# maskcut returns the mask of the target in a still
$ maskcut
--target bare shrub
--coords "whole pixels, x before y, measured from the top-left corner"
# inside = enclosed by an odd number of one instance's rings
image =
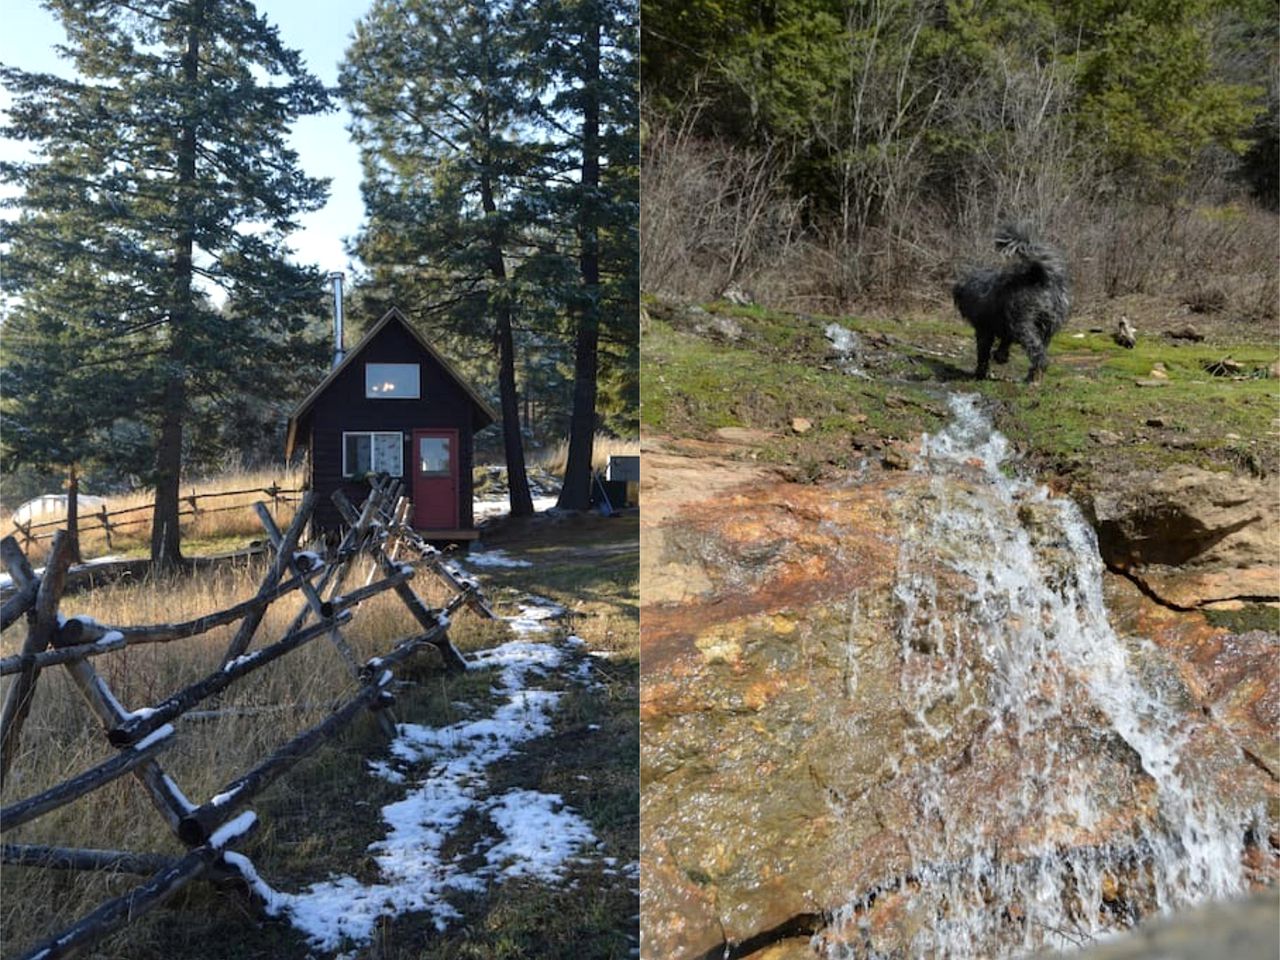
[[[799,235],[799,204],[787,198],[783,182],[785,163],[775,150],[739,147],[695,136],[696,111],[692,109],[679,118],[648,115],[643,146],[641,229],[641,269],[643,286],[650,293],[703,300],[720,294],[733,282],[752,287],[754,278],[783,256]]]
[[[634,439],[621,439],[598,431],[594,436],[592,466],[593,470],[604,470],[611,456],[638,456],[640,452],[639,441]],[[557,444],[539,452],[534,459],[534,465],[555,475],[563,477],[566,468],[568,455],[568,440],[562,440]]]

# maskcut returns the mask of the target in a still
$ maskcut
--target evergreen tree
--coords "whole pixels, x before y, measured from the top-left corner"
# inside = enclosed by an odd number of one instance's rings
[[[555,164],[555,176],[546,180],[545,203],[565,229],[558,255],[572,257],[575,269],[562,271],[560,296],[574,318],[573,400],[566,471],[558,507],[583,510],[589,505],[594,435],[599,423],[601,336],[609,341],[606,370],[617,400],[628,396],[639,356],[628,347],[638,344],[638,261],[636,227],[638,215],[638,112],[636,64],[637,28],[634,5],[616,0],[536,0],[530,13],[539,27],[529,32],[537,53],[529,59],[532,90],[555,90],[554,96],[531,99],[542,106],[541,120],[548,137],[548,152]]]
[[[460,0],[378,0],[358,26],[340,73],[340,87],[354,117],[352,133],[361,150],[364,169],[363,189],[368,219],[355,247],[378,288],[385,288],[414,320],[439,326],[472,343],[486,344],[496,357],[500,408],[512,514],[524,517],[533,513],[525,466],[516,381],[515,328],[522,301],[515,275],[536,212],[526,201],[523,185],[539,176],[543,157],[529,126],[529,103],[520,96],[518,28],[509,5]]]
[[[0,76],[15,97],[5,135],[36,144],[36,160],[0,166],[0,177],[22,189],[20,218],[0,226],[0,240],[8,249],[4,288],[18,296],[68,305],[56,318],[64,340],[81,342],[94,358],[118,355],[139,415],[153,430],[155,506],[151,554],[160,567],[180,562],[178,500],[187,421],[199,404],[228,382],[251,389],[263,365],[288,360],[283,348],[287,336],[298,332],[322,295],[319,273],[290,264],[285,240],[298,215],[322,204],[326,185],[303,175],[285,137],[294,118],[328,109],[327,93],[248,0],[52,0],[48,5],[68,33],[64,49],[78,74],[71,79],[4,68]],[[216,287],[235,300],[236,311],[217,311],[206,292]]]

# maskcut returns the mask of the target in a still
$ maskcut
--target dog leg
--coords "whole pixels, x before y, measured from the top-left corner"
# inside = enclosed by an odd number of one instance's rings
[[[977,358],[977,365],[975,373],[975,379],[980,380],[988,379],[989,373],[990,356],[995,339],[993,335],[979,330],[976,334]]]
[[[1028,337],[1022,344],[1027,353],[1030,363],[1030,368],[1025,379],[1026,384],[1036,384],[1042,380],[1047,364],[1047,355],[1046,346],[1037,339]]]
[[[1008,363],[1011,344],[1011,338],[1003,337],[999,339],[994,355],[992,358],[995,363],[1000,364]]]

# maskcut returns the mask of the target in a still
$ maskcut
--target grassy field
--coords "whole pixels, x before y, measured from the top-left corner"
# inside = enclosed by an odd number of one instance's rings
[[[182,496],[219,494],[237,491],[257,491],[240,495],[197,500],[201,513],[184,519],[182,525],[183,550],[186,555],[204,555],[243,548],[249,541],[262,538],[262,528],[252,504],[258,500],[270,502],[264,491],[274,486],[287,490],[298,490],[305,479],[299,468],[281,465],[270,469],[228,472],[217,477],[186,483],[182,489]],[[109,517],[113,529],[110,545],[95,512],[81,509],[80,526],[81,555],[86,559],[109,555],[131,557],[148,556],[151,531],[152,490],[139,491],[105,497],[107,512],[130,511],[124,515]],[[50,540],[45,538],[32,545],[27,552],[33,564],[43,564]],[[282,503],[276,514],[277,521],[293,512],[291,504]],[[18,532],[6,516],[0,537]],[[61,518],[60,514],[35,518],[36,524]],[[47,527],[36,534],[51,534],[55,527]],[[182,509],[190,509],[184,500]]]
[[[1026,359],[1018,349],[993,381],[973,382],[973,338],[967,326],[955,316],[821,317],[715,303],[692,309],[651,301],[645,336],[646,362],[642,372],[642,419],[647,431],[677,437],[707,438],[724,427],[752,428],[769,435],[756,444],[755,455],[800,480],[832,478],[945,421],[947,390],[977,390],[992,400],[998,425],[1037,466],[1071,484],[1100,483],[1110,474],[1183,463],[1253,473],[1274,473],[1280,466],[1279,382],[1266,374],[1279,355],[1271,329],[1223,320],[1209,326],[1203,342],[1178,341],[1148,328],[1133,351],[1122,348],[1090,317],[1073,319],[1051,344],[1051,366],[1042,387],[1025,388]],[[823,331],[833,322],[858,335],[857,373],[843,371]],[[1215,376],[1208,368],[1226,358],[1240,366],[1233,376]],[[793,427],[795,417],[810,421],[801,433]]]
[[[268,501],[264,491],[276,486],[285,490],[299,490],[306,479],[300,467],[280,466],[253,471],[237,471],[183,485],[183,495],[199,494],[203,497],[235,491],[256,491],[237,496],[197,501],[203,512],[182,522],[183,552],[190,557],[237,550],[262,537],[262,528],[252,504],[258,500]],[[104,556],[147,557],[150,546],[152,491],[143,490],[105,497],[107,512],[130,511],[126,514],[109,518],[114,527],[109,545],[96,511],[81,510],[80,530],[81,552],[85,559]],[[563,441],[530,457],[528,468],[544,489],[558,488],[567,462],[568,441]],[[639,455],[639,442],[597,433],[593,445],[593,467],[602,471],[612,455]],[[475,468],[475,498],[506,498],[505,469],[480,465]],[[36,566],[44,562],[51,539],[46,536],[28,548],[29,558]],[[0,524],[0,537],[19,533],[9,519]],[[276,513],[277,523],[293,509],[286,501]],[[37,523],[63,518],[57,514],[35,519]],[[34,531],[43,535],[51,535],[55,526]]]
[[[485,540],[532,567],[476,568],[500,614],[512,613],[531,593],[558,602],[569,612],[545,640],[571,632],[585,641],[594,683],[582,686],[551,676],[545,683],[562,691],[551,734],[533,740],[486,772],[490,791],[525,788],[559,795],[589,823],[600,844],[600,857],[574,862],[563,884],[515,880],[450,897],[462,918],[442,931],[411,913],[382,922],[371,945],[352,944],[347,956],[389,958],[516,957],[626,957],[637,942],[637,879],[627,870],[638,858],[638,711],[637,518],[591,518],[538,519],[493,530]],[[379,808],[397,799],[405,788],[369,774],[368,761],[387,758],[388,744],[365,715],[343,736],[307,759],[252,804],[263,826],[243,850],[276,890],[297,891],[335,874],[371,882],[378,869],[366,848],[386,832]],[[332,703],[355,688],[330,646],[319,640],[235,685],[218,706],[261,710],[257,715],[180,723],[177,742],[159,760],[194,803],[206,800],[289,736],[324,718]],[[100,946],[93,956],[142,958],[305,957],[311,952],[302,936],[285,921],[257,915],[247,898],[199,883]],[[43,673],[23,745],[0,801],[11,803],[107,757],[111,749],[59,669]],[[179,848],[132,778],[127,778],[5,835],[7,841],[175,853]],[[137,882],[129,878],[8,867],[0,880],[5,956],[55,931]],[[156,584],[116,585],[66,599],[62,612],[127,624],[171,621],[218,609],[253,593],[260,570],[247,568]],[[150,704],[216,667],[231,633],[226,628],[202,638],[135,648],[98,658],[96,665],[127,709]],[[446,676],[429,650],[400,675],[396,712],[403,723],[442,725],[481,709],[493,699],[491,670]],[[346,634],[361,658],[375,654],[415,628],[398,600],[387,595],[361,607]],[[510,626],[465,614],[456,617],[451,638],[466,653],[511,640]],[[297,606],[292,599],[271,613],[258,636],[278,637]],[[475,816],[448,842],[456,853],[493,826]],[[421,573],[414,587],[438,604],[446,596]],[[1,638],[5,654],[21,643],[21,626]]]

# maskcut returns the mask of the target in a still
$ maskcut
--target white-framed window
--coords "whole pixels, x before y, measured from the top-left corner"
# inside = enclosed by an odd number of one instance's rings
[[[343,477],[353,477],[373,473],[384,473],[396,477],[403,477],[403,457],[404,451],[403,434],[399,432],[343,432]]]
[[[365,366],[366,398],[381,399],[420,399],[420,368],[418,364],[408,363],[367,363]]]

